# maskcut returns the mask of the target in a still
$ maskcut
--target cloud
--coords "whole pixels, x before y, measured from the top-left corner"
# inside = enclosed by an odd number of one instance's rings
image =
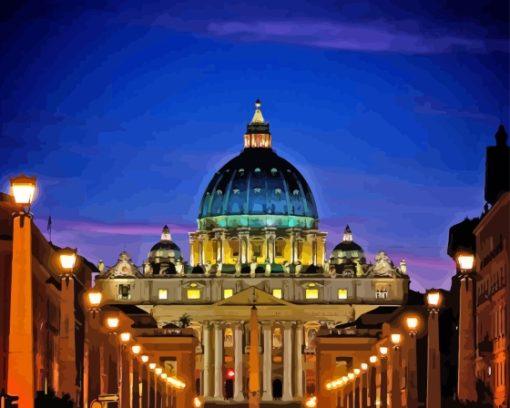
[[[451,107],[447,106],[439,101],[430,98],[426,96],[415,97],[415,110],[417,113],[437,115],[442,115],[450,117],[454,116],[455,117],[476,119],[485,120],[495,123],[499,122],[498,116],[481,111],[476,107],[460,109],[461,108]]]
[[[368,52],[392,52],[408,54],[435,54],[453,51],[464,51],[480,53],[496,50],[508,52],[508,43],[503,40],[490,40],[445,34],[441,35],[425,34],[418,29],[414,32],[397,29],[398,24],[354,23],[336,22],[320,21],[256,21],[252,22],[234,21],[213,22],[208,24],[208,32],[215,36],[233,38],[243,41],[264,41],[285,43],[332,49]]]
[[[64,229],[89,233],[95,233],[111,235],[124,235],[145,236],[156,237],[161,233],[162,225],[156,225],[139,224],[127,223],[120,224],[112,223],[104,223],[92,221],[70,220],[53,220],[54,224],[59,226],[60,229]],[[186,234],[189,232],[194,230],[194,227],[189,225],[184,225],[168,224],[171,233],[180,234]]]

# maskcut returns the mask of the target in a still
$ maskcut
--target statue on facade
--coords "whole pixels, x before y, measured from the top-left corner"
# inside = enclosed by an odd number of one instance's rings
[[[331,275],[330,270],[330,265],[329,260],[325,259],[323,265],[323,273],[325,277],[329,277]]]
[[[205,276],[209,276],[211,271],[212,266],[208,260],[205,264]]]
[[[105,266],[103,260],[99,260],[97,268],[98,268],[100,274],[101,272],[101,275],[104,271]]]
[[[405,275],[406,273],[407,275],[407,269],[406,260],[404,259],[402,259],[400,263],[400,272]]]
[[[290,275],[290,266],[288,262],[286,261],[282,264],[283,269],[285,275]]]
[[[221,277],[223,264],[224,263],[220,262],[217,265],[216,273],[216,277]]]
[[[182,261],[182,258],[178,258],[176,261],[175,265],[176,273],[179,275],[183,275],[184,273],[184,265]]]
[[[389,257],[384,251],[379,251],[375,257],[375,263],[371,269],[370,275],[376,277],[391,277],[395,276],[395,269]]]
[[[238,260],[235,265],[235,275],[236,277],[240,277],[241,275],[242,266],[240,261]]]
[[[303,266],[300,261],[297,261],[296,265],[295,266],[295,276],[300,276]]]
[[[268,277],[271,275],[271,263],[268,261],[266,261],[265,268],[265,276]]]
[[[252,261],[250,264],[250,277],[254,277],[256,276],[256,272],[257,264],[255,256],[254,258],[253,256]]]
[[[356,277],[363,277],[364,275],[364,271],[362,266],[360,260],[355,260],[356,268]]]

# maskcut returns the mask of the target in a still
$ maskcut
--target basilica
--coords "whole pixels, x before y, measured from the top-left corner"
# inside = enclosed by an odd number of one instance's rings
[[[183,372],[192,377],[196,394],[208,401],[245,401],[248,397],[250,326],[250,310],[254,305],[259,313],[260,397],[262,401],[300,401],[304,395],[316,393],[318,373],[316,350],[318,337],[333,330],[342,330],[361,316],[381,306],[400,306],[406,302],[409,286],[405,260],[394,263],[382,249],[370,260],[355,240],[356,232],[344,225],[343,238],[329,254],[326,250],[327,233],[320,229],[318,211],[312,191],[299,170],[273,150],[271,128],[262,115],[261,103],[257,100],[254,114],[244,135],[242,152],[216,171],[205,190],[198,210],[197,229],[189,233],[189,259],[184,259],[167,226],[163,227],[160,240],[156,242],[141,265],[133,261],[128,253],[122,251],[115,266],[107,267],[101,262],[95,284],[104,295],[104,303],[128,313],[141,337],[151,324],[168,334],[184,326],[194,336],[193,351],[188,359],[177,358],[178,350],[168,346],[159,352],[161,364],[178,376]]]

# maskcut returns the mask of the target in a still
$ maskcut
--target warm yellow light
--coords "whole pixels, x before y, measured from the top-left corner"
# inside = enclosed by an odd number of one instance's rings
[[[358,368],[356,368],[353,370],[355,375],[358,376],[360,374],[361,370]]]
[[[282,289],[278,288],[276,288],[272,290],[272,296],[276,297],[274,298],[282,299]]]
[[[309,408],[313,408],[317,407],[317,400],[316,396],[311,396],[313,397],[308,398],[305,403],[305,407]]]
[[[156,369],[155,367],[155,372],[158,377],[162,372],[162,368],[161,367],[157,367]]]
[[[392,334],[391,335],[391,340],[392,344],[397,345],[399,345],[401,341],[401,334],[399,333],[394,333]]]
[[[107,318],[106,319],[106,326],[110,329],[115,329],[119,327],[119,324],[120,322],[118,317],[109,317]]]
[[[353,380],[355,378],[355,374],[353,372],[349,372],[347,375],[347,376],[349,380]]]
[[[141,351],[141,346],[136,344],[132,346],[131,349],[133,353],[133,354],[138,355]]]
[[[361,365],[361,369],[364,371],[366,371],[368,368],[368,364],[366,363],[362,363]]]
[[[329,390],[331,390],[333,387],[332,383],[327,383],[326,385],[326,389]]]
[[[156,363],[151,362],[150,364],[149,362],[149,368],[150,370],[154,370],[156,367]]]
[[[90,289],[87,293],[87,297],[88,303],[90,307],[99,307],[101,303],[102,299],[102,293],[99,291],[95,289]]]
[[[382,346],[379,347],[379,352],[381,355],[382,356],[386,356],[388,353],[388,347]]]
[[[201,408],[202,406],[202,401],[199,397],[195,397],[193,400],[193,406],[196,408]]]
[[[141,360],[143,363],[147,363],[149,359],[149,356],[145,355],[143,355],[141,356]]]
[[[457,259],[459,266],[462,271],[470,271],[473,269],[474,261],[474,255],[472,254],[458,254]]]
[[[413,316],[411,316],[406,318],[406,324],[408,329],[412,331],[413,331],[417,328],[418,324],[418,318]]]
[[[341,379],[344,384],[348,382],[349,381],[349,377],[347,376],[343,376]]]
[[[127,332],[123,332],[120,334],[120,338],[121,342],[126,343],[130,341],[131,339],[131,333]]]
[[[223,292],[223,298],[226,299],[227,299],[233,296],[233,289],[227,288],[229,289],[224,289]]]
[[[192,300],[196,300],[201,298],[201,290],[199,289],[188,289],[187,292],[187,298]]]
[[[377,356],[373,355],[369,357],[369,361],[371,364],[375,364],[377,361]]]
[[[161,289],[161,287],[158,291],[158,299],[161,300],[167,300],[168,298],[168,290],[166,289]]]
[[[319,290],[317,289],[306,289],[305,294],[305,298],[309,300],[314,299],[318,299],[319,297]]]
[[[429,307],[438,307],[441,301],[441,295],[439,291],[432,290],[427,293],[427,303]]]
[[[167,379],[168,375],[167,374],[163,372],[162,374],[161,372],[161,377],[163,380]]]
[[[14,198],[16,204],[27,206],[33,202],[36,186],[36,178],[22,175],[10,178],[11,192]]]
[[[59,251],[59,256],[60,266],[62,270],[66,273],[72,272],[74,270],[76,263],[77,257],[77,253],[76,249],[74,249],[66,247],[60,250]]]
[[[338,289],[338,299],[340,300],[344,300],[348,298],[348,290],[346,289]]]

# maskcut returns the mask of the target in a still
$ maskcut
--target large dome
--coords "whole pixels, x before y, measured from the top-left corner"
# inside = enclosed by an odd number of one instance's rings
[[[278,156],[271,148],[269,126],[263,119],[259,109],[259,102],[254,118],[248,126],[248,131],[245,137],[245,149],[216,172],[208,185],[201,202],[199,216],[199,229],[238,227],[275,227],[288,228],[292,227],[317,228],[318,216],[315,201],[307,182],[297,169],[286,160]]]

